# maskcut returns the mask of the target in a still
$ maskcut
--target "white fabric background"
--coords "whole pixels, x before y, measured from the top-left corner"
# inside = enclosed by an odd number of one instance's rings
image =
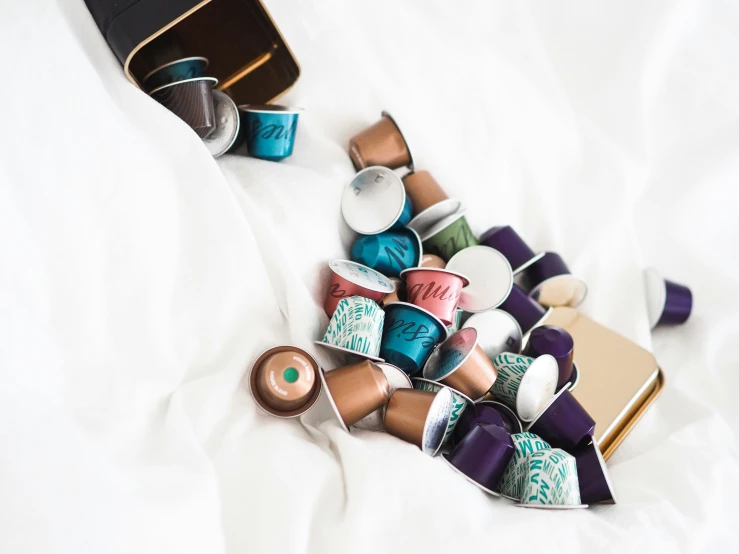
[[[0,172],[0,553],[235,553],[375,553],[507,551],[618,552],[649,551],[722,552],[737,550],[739,335],[737,258],[739,154],[739,10],[734,2],[443,2],[269,0],[267,4],[302,64],[303,75],[283,102],[304,107],[294,157],[278,164],[231,156],[215,161],[182,122],[127,82],[81,0],[51,1],[3,2]],[[576,513],[525,511],[491,499],[412,446],[385,435],[341,432],[322,404],[301,422],[272,420],[258,411],[244,386],[244,372],[259,351],[276,344],[293,343],[313,351],[328,368],[337,362],[311,346],[326,324],[321,305],[328,258],[344,256],[353,236],[339,216],[339,193],[353,172],[345,147],[350,136],[377,118],[387,108],[402,122],[419,163],[466,204],[475,231],[510,222],[538,249],[557,249],[591,286],[583,311],[654,351],[668,378],[665,392],[609,462],[620,504]],[[640,273],[646,264],[693,288],[696,311],[684,327],[649,332]]]

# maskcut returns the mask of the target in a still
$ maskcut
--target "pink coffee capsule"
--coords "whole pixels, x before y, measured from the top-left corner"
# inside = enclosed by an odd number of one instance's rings
[[[388,278],[382,274],[370,268],[349,260],[331,260],[328,265],[332,271],[331,280],[324,302],[324,310],[328,317],[332,316],[341,299],[359,295],[379,303],[388,294],[396,290],[395,284]]]
[[[407,301],[427,310],[437,317],[446,325],[452,325],[462,289],[470,283],[464,275],[444,269],[428,267],[418,267],[404,270],[399,276],[406,281]]]

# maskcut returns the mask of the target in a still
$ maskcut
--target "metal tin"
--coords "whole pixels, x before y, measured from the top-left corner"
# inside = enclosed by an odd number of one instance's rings
[[[319,397],[321,390],[320,371],[317,362],[304,350],[291,346],[279,346],[269,349],[260,355],[251,368],[249,384],[250,392],[258,406],[267,414],[281,418],[290,418],[300,416],[312,407]]]
[[[455,468],[488,493],[496,495],[493,491],[497,488],[505,470],[513,456],[514,446],[510,435],[502,427],[492,424],[477,424],[459,443],[449,455],[447,461]]]
[[[348,427],[388,403],[391,394],[388,382],[381,368],[370,361],[366,360],[361,362],[335,369],[327,373],[321,371],[321,378],[332,408],[343,428],[348,431]]]
[[[595,429],[595,422],[592,418],[567,388],[562,388],[548,404],[527,427],[527,431],[535,433],[553,445],[568,451],[573,451],[587,439],[589,443]]]
[[[348,226],[358,233],[367,235],[378,234],[393,228],[401,228],[410,221],[411,204],[407,197],[401,180],[396,173],[386,167],[372,166],[364,169],[355,175],[353,179],[343,190],[341,204],[342,215]]]
[[[385,322],[382,335],[380,354],[384,359],[411,375],[420,371],[434,347],[447,337],[447,331],[444,325],[438,318],[428,311],[415,305],[404,302],[396,302],[385,306]]]
[[[240,127],[240,116],[238,108],[228,95],[217,90],[213,90],[214,109],[216,126],[213,132],[203,139],[204,144],[212,156],[216,158],[222,155],[231,149],[239,133]]]
[[[438,381],[459,391],[475,400],[482,398],[491,388],[496,380],[496,369],[477,343],[477,331],[471,327],[459,331],[450,336],[435,349],[424,366],[423,371],[423,377],[434,381]]]
[[[385,316],[383,309],[373,301],[359,296],[348,297],[340,300],[332,316],[322,341],[316,341],[317,345],[377,361],[384,361],[379,355],[383,324]]]
[[[264,105],[247,105],[242,108],[244,113],[246,126],[246,141],[250,156],[269,161],[279,161],[292,155],[297,131],[300,109],[283,106],[266,104]]]
[[[583,280],[571,274],[569,269],[560,255],[552,252],[546,252],[543,256],[525,270],[523,275],[531,297],[542,305],[552,307],[564,306],[577,307],[587,297],[587,285]]]
[[[189,79],[166,84],[156,88],[149,93],[155,100],[171,111],[191,127],[202,140],[214,131],[216,125],[212,89],[218,83],[217,79],[210,77],[201,77],[199,78]]]
[[[664,386],[664,376],[653,355],[631,341],[601,325],[574,309],[562,307],[552,309],[542,323],[562,327],[571,334],[578,348],[576,363],[579,370],[580,380],[573,394],[596,422],[596,430],[594,434],[606,460],[624,439],[662,390]]]
[[[530,298],[519,286],[514,283],[510,291],[508,296],[498,308],[512,315],[519,325],[524,336],[545,318],[546,310],[539,304]]]
[[[204,57],[189,57],[173,61],[162,65],[148,73],[143,79],[143,86],[145,90],[152,90],[163,85],[184,80],[198,78],[204,76],[204,71],[208,64],[208,59]]]
[[[418,446],[425,453],[432,456],[436,455],[442,444],[451,414],[452,406],[452,394],[449,389],[445,388],[435,393],[425,391],[401,389],[396,391],[391,397],[385,412],[385,425],[388,433]]]
[[[493,360],[500,354],[504,352],[520,352],[522,337],[522,332],[520,326],[513,316],[499,309],[494,309],[474,314],[468,318],[462,328],[473,328],[477,330],[478,336],[478,343],[489,359]]]
[[[438,256],[431,254],[424,254],[421,259],[420,267],[434,268],[443,269],[446,267],[446,262]]]
[[[523,353],[527,356],[535,358],[541,355],[548,354],[555,358],[557,362],[559,370],[559,376],[557,384],[557,391],[565,384],[568,383],[572,375],[574,348],[574,342],[570,334],[565,330],[559,327],[544,325],[535,328],[530,332],[526,348]]]
[[[450,387],[427,379],[419,378],[412,379],[414,389],[432,392],[437,392],[444,388],[448,388],[452,393],[452,412],[445,432],[444,441],[449,440],[456,427],[459,420],[465,411],[467,407],[473,405],[473,401],[468,397],[462,393]]]
[[[650,326],[654,328],[659,325],[680,324],[685,323],[691,314],[693,303],[692,293],[689,287],[664,279],[655,268],[647,268],[644,273],[646,289],[648,311]]]
[[[492,388],[493,395],[499,400],[514,408],[519,418],[525,422],[532,421],[548,403],[554,394],[558,377],[558,367],[553,357],[548,355],[541,356],[535,359],[510,353],[504,353],[495,358],[494,363],[498,376]]]
[[[331,260],[328,265],[332,272],[330,284],[324,302],[324,310],[327,316],[331,317],[341,299],[356,296],[361,296],[377,302],[381,302],[387,294],[393,293],[396,289],[394,283],[382,274],[370,268],[349,260]]]
[[[548,450],[552,447],[544,440],[533,433],[525,432],[520,432],[511,435],[514,446],[514,452],[512,458],[505,471],[500,482],[500,490],[502,494],[511,499],[516,501],[520,501],[525,483],[526,476],[528,472],[528,459],[530,455],[541,450]]]
[[[609,473],[597,442],[593,440],[590,444],[581,447],[573,453],[576,461],[581,500],[584,504],[611,503],[616,504],[616,496],[610,478]]]
[[[403,178],[403,182],[407,193],[413,202],[414,208],[414,215],[419,215],[432,207],[449,199],[448,195],[431,175],[428,171],[416,171],[407,174]],[[457,210],[461,204],[457,201]],[[450,215],[456,211],[445,215]],[[443,216],[436,220],[440,220]]]
[[[485,245],[498,251],[509,261],[514,274],[520,272],[540,258],[543,254],[537,256],[528,245],[511,226],[496,226],[483,233],[478,239],[481,245]]]
[[[482,400],[475,404],[478,406],[490,407],[496,410],[503,420],[503,427],[511,434],[523,432],[523,425],[514,411],[503,403],[495,400]]]
[[[463,290],[469,283],[467,277],[462,274],[445,269],[416,267],[402,271],[400,275],[406,283],[408,301],[431,312],[447,326],[453,323],[460,296]]]
[[[438,223],[444,219],[458,213],[464,213],[464,209],[461,202],[457,199],[446,199],[432,205],[422,211],[412,218],[407,226],[417,231],[419,235],[423,236]],[[413,204],[414,210],[418,210],[415,199]]]
[[[372,268],[389,277],[398,277],[402,271],[419,265],[423,254],[422,246],[420,238],[416,232],[409,228],[387,231],[374,235],[359,235],[351,248],[351,260]]]
[[[528,456],[528,470],[525,484],[522,495],[522,505],[551,506],[574,508],[582,507],[578,482],[576,464],[574,457],[559,449],[541,450]]]
[[[407,374],[392,364],[382,362],[376,364],[382,371],[388,383],[390,397],[397,389],[413,389],[413,384]],[[385,432],[384,417],[386,406],[382,406],[353,425],[357,429],[376,432]]]
[[[413,171],[413,158],[409,147],[395,119],[387,112],[383,110],[381,119],[377,122],[356,135],[349,141],[349,154],[354,166],[358,171],[371,166],[382,166],[392,169],[396,169],[407,165]]]
[[[470,283],[462,293],[460,300],[460,306],[466,311],[474,313],[485,311],[495,308],[502,304],[510,294],[513,284],[513,276],[510,264],[501,253],[487,246],[471,246],[455,254],[447,263],[447,269],[461,273],[468,276]]]
[[[468,247],[478,245],[478,243],[470,228],[463,211],[459,211],[454,214],[443,219],[434,225],[423,234],[421,236],[424,246],[426,252],[438,255],[447,262],[458,252]]]

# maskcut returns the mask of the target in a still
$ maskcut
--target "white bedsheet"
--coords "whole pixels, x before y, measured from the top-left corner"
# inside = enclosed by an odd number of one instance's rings
[[[267,4],[302,64],[303,75],[283,102],[304,107],[294,157],[278,164],[229,155],[215,162],[187,126],[128,82],[81,0],[57,1],[4,2],[0,24],[2,84],[0,158],[0,553],[340,553],[737,551],[738,539],[739,279],[737,275],[739,150],[739,11],[733,2],[680,1],[595,3],[327,1],[268,0]],[[309,349],[329,368],[336,362],[312,346],[327,322],[321,308],[328,258],[344,256],[353,237],[339,214],[339,192],[354,173],[345,149],[349,137],[376,119],[383,108],[398,116],[418,162],[467,205],[470,223],[478,233],[495,224],[510,223],[538,249],[556,249],[591,286],[583,311],[654,351],[667,376],[666,390],[609,462],[620,504],[567,513],[525,511],[483,495],[437,460],[390,436],[340,431],[323,402],[300,422],[271,419],[257,409],[244,385],[245,371],[258,353],[274,344],[291,343]],[[649,264],[693,288],[696,308],[687,326],[649,332],[640,270]]]

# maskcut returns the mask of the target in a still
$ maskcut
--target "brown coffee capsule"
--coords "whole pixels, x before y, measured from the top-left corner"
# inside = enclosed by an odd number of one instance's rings
[[[381,368],[376,364],[368,360],[342,367],[323,374],[322,377],[325,383],[330,403],[343,427],[348,431],[348,426],[352,425],[387,403],[390,397],[390,388],[387,380]]]
[[[304,413],[316,402],[321,390],[321,381],[318,377],[319,369],[317,362],[306,352],[294,346],[279,346],[270,349],[260,355],[252,367],[250,378],[250,391],[258,406],[268,414],[284,418],[295,417]]]
[[[423,170],[410,173],[404,176],[402,180],[407,193],[411,200],[413,208],[413,215],[415,216],[449,197],[439,184],[431,175],[428,171]]]
[[[432,254],[424,254],[421,260],[420,267],[444,269],[446,267],[446,263],[443,259],[436,255]]]
[[[391,303],[396,302],[404,302],[406,299],[407,289],[406,291],[405,281],[396,277],[392,277],[388,279],[393,282],[396,286],[396,290],[392,292],[385,295],[381,302],[381,307]]]
[[[385,427],[387,432],[405,441],[416,445],[425,453],[433,456],[437,453],[443,441],[454,404],[452,391],[448,388],[444,388],[436,392],[431,392],[412,389],[399,389],[394,392],[386,408],[385,417]]]
[[[165,84],[149,92],[152,97],[184,121],[202,138],[208,137],[216,128],[216,123],[212,88],[218,83],[217,79],[210,77],[201,77]]]
[[[349,155],[355,167],[358,171],[367,167],[378,165],[392,169],[396,169],[404,166],[413,167],[413,161],[410,150],[400,129],[395,121],[389,113],[383,111],[381,119],[352,138],[349,143]]]

